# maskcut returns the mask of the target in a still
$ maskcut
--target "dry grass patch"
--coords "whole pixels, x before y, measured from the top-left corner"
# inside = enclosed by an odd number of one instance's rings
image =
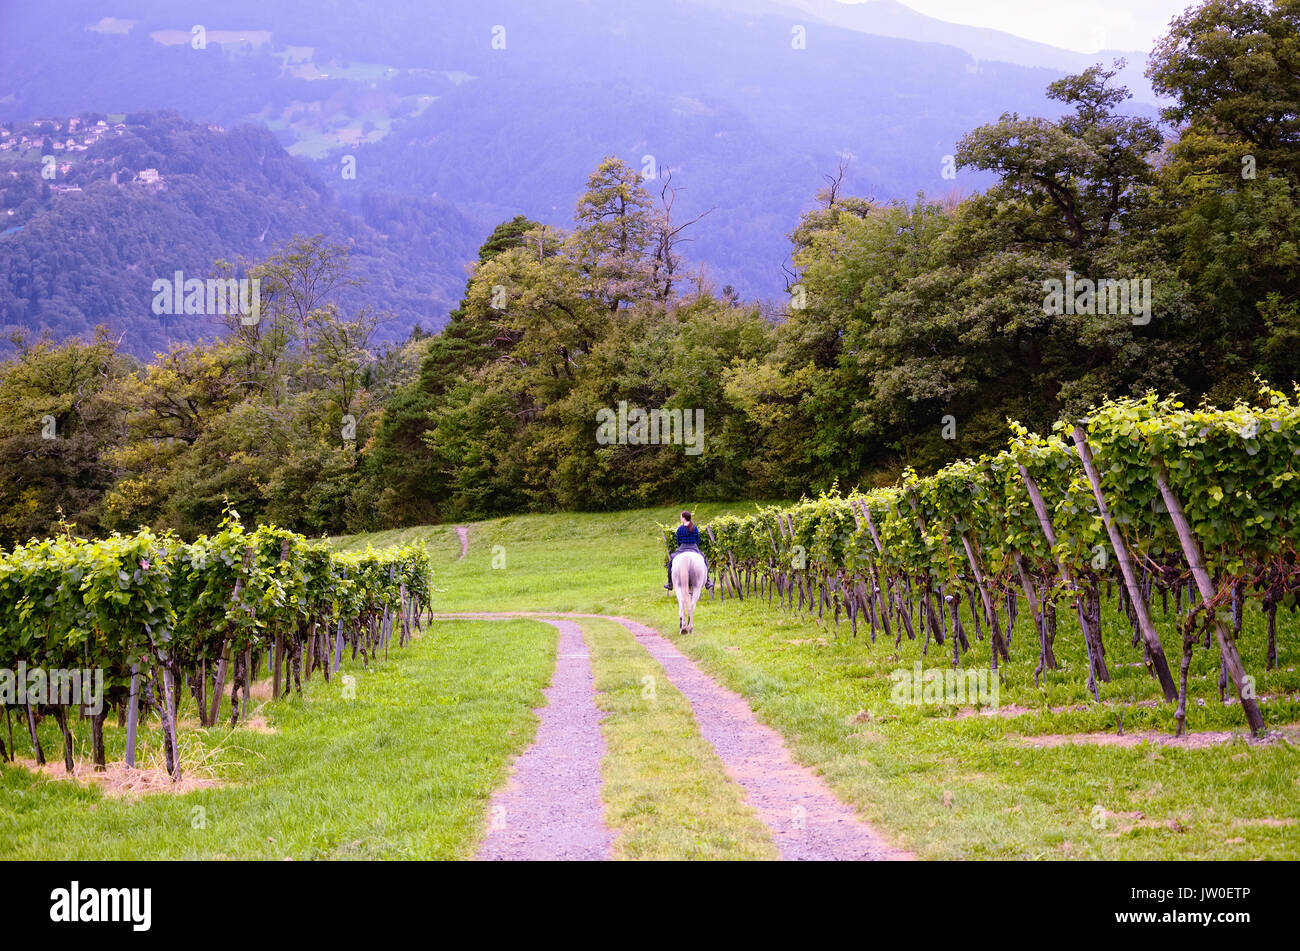
[[[13,763],[47,780],[75,781],[84,786],[98,788],[104,795],[118,797],[135,797],[160,793],[181,795],[198,789],[217,787],[223,784],[219,779],[207,775],[183,774],[180,782],[173,782],[164,766],[148,765],[131,769],[120,762],[110,763],[102,770],[89,763],[74,763],[74,771],[68,774],[62,762],[37,765],[34,759],[19,757]]]
[[[1164,732],[1147,730],[1120,733],[1108,733],[1048,734],[1018,737],[1022,744],[1047,748],[1052,748],[1068,744],[1130,747],[1144,743],[1192,749],[1205,748],[1240,739],[1254,746],[1281,742],[1294,744],[1300,741],[1300,724],[1288,724],[1274,729],[1265,737],[1256,740],[1241,730],[1199,731],[1176,736]]]

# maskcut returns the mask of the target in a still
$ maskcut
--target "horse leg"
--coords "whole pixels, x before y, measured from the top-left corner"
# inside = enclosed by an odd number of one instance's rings
[[[691,583],[688,621],[687,628],[688,633],[693,633],[693,621],[694,613],[704,589],[704,576],[698,579],[692,578]]]

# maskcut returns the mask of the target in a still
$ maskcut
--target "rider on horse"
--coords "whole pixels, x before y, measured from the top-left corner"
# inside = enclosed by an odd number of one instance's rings
[[[681,525],[676,529],[677,548],[670,553],[668,567],[668,580],[664,587],[668,590],[672,590],[672,560],[683,551],[695,551],[704,557],[700,547],[700,534],[698,529],[693,523],[691,513],[684,510],[681,514]],[[705,589],[713,589],[713,582],[707,577],[708,563],[705,558],[706,574]]]

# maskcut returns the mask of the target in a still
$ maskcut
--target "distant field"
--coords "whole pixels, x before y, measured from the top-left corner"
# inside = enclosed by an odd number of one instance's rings
[[[218,44],[239,44],[248,43],[256,47],[265,45],[271,41],[271,30],[261,30],[234,31],[229,30],[207,30],[206,35],[206,42]],[[150,37],[157,42],[166,46],[189,44],[193,38],[191,30],[170,29],[151,32]]]

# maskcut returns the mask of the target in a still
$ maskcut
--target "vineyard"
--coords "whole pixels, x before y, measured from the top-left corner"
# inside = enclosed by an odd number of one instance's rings
[[[12,713],[18,713],[40,765],[46,761],[36,728],[43,715],[55,716],[63,736],[63,758],[68,772],[74,771],[71,717],[75,712],[90,720],[94,764],[105,766],[104,723],[112,712],[127,730],[125,763],[134,768],[137,732],[145,717],[156,717],[161,728],[167,770],[175,781],[182,775],[176,732],[183,693],[191,693],[201,726],[215,726],[228,685],[232,727],[248,714],[251,684],[262,668],[271,673],[275,699],[295,688],[319,670],[327,682],[347,650],[368,664],[386,650],[395,632],[404,645],[430,609],[430,563],[422,546],[342,553],[272,525],[248,531],[231,512],[215,534],[190,543],[148,530],[91,541],[68,536],[31,542],[0,555],[0,670],[40,670],[49,695],[4,704],[6,733],[0,739],[0,755],[11,760],[16,756]],[[102,671],[102,703],[52,688],[51,671]]]
[[[1247,602],[1257,602],[1267,619],[1267,667],[1277,667],[1277,610],[1296,610],[1300,579],[1295,542],[1300,514],[1300,403],[1280,392],[1263,391],[1263,406],[1187,409],[1175,401],[1151,397],[1103,403],[1087,420],[1057,423],[1051,436],[1037,436],[1014,424],[1006,451],[953,464],[926,478],[906,469],[898,484],[843,496],[836,491],[787,507],[768,507],[748,516],[722,516],[708,524],[702,542],[724,599],[756,596],[850,626],[899,643],[904,636],[951,651],[951,664],[959,668],[973,638],[990,638],[992,671],[1011,660],[1012,633],[1023,606],[1036,638],[1034,680],[1059,667],[1054,649],[1058,608],[1075,612],[1086,650],[1088,687],[1099,701],[1099,683],[1111,680],[1101,622],[1102,601],[1116,599],[1166,703],[1175,703],[1179,735],[1185,730],[1188,670],[1196,647],[1218,651],[1220,701],[1233,689],[1254,735],[1266,732],[1253,681],[1242,665],[1237,643]],[[1172,598],[1182,638],[1176,675],[1152,619],[1157,596],[1166,612]]]

